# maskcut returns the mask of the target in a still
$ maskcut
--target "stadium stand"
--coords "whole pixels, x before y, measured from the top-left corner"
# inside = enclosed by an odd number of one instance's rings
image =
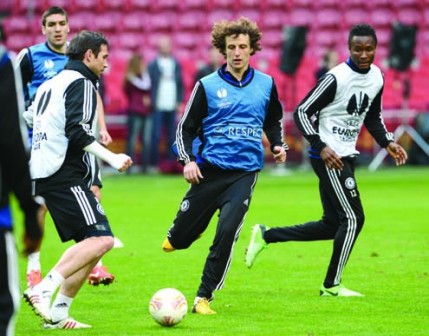
[[[8,37],[8,46],[17,53],[21,48],[43,40],[40,30],[40,16],[44,9],[53,5],[63,6],[69,13],[72,33],[85,29],[97,29],[107,34],[111,44],[110,69],[106,77],[106,111],[111,114],[122,113],[125,103],[121,87],[125,63],[131,51],[140,50],[148,60],[155,54],[156,42],[161,34],[170,34],[173,39],[175,52],[184,65],[187,94],[190,94],[197,65],[205,60],[210,41],[210,33],[213,22],[223,19],[230,19],[243,15],[256,20],[264,33],[262,44],[263,50],[256,58],[259,64],[266,67],[276,79],[282,100],[293,94],[292,102],[300,99],[314,83],[314,72],[324,51],[328,48],[335,48],[342,59],[347,56],[347,32],[353,24],[366,21],[376,28],[379,40],[376,64],[382,67],[386,80],[384,103],[385,108],[401,108],[402,94],[398,71],[388,67],[389,46],[392,36],[392,23],[397,22],[418,27],[415,50],[416,60],[407,71],[411,89],[409,107],[421,111],[426,111],[429,107],[429,96],[426,91],[429,86],[429,0],[374,0],[363,2],[359,0],[290,0],[238,0],[232,2],[228,0],[165,0],[161,1],[139,0],[2,0],[0,7],[1,19]],[[297,72],[292,78],[279,70],[284,26],[306,26],[308,30],[306,50]],[[294,90],[289,89],[288,84],[293,78]],[[288,102],[284,103],[290,110],[294,107]]]

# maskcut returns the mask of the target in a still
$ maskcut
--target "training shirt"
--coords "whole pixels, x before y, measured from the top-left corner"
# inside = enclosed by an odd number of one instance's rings
[[[47,80],[53,77],[62,71],[69,58],[65,54],[56,52],[50,48],[47,42],[45,42],[23,49],[18,56],[18,62],[21,70],[23,82],[26,87],[25,97],[27,102],[34,96],[38,87]]]
[[[83,148],[95,141],[93,129],[95,121],[97,100],[96,95],[96,87],[98,78],[82,61],[70,60],[63,71],[58,75],[42,84],[37,91],[35,99],[28,111],[33,115],[34,133],[30,164],[32,178],[35,180],[36,194],[49,190],[54,190],[83,183],[90,186],[92,182],[95,166],[90,154],[83,149]]]
[[[325,76],[320,79],[316,85],[298,105],[294,113],[294,119],[297,127],[310,144],[309,157],[320,158],[320,151],[327,146],[333,149],[338,155],[345,157],[359,154],[356,148],[357,139],[363,124],[381,147],[386,147],[393,139],[393,134],[387,131],[381,113],[382,107],[381,101],[384,84],[384,80],[380,69],[372,64],[370,69],[363,71],[353,64],[350,59],[330,70]]]
[[[193,140],[198,136],[202,143],[199,148],[198,156],[202,164],[208,164],[226,170],[258,171],[263,168],[264,150],[262,140],[264,131],[272,148],[277,145],[286,147],[283,143],[282,119],[283,113],[282,107],[279,101],[276,87],[272,77],[250,67],[246,71],[241,82],[234,78],[226,69],[226,64],[217,71],[203,78],[196,83],[176,133],[176,141],[179,160],[184,164],[196,160],[196,156],[193,152]]]

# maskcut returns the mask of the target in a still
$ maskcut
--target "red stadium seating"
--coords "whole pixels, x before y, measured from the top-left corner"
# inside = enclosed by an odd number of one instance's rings
[[[172,38],[174,52],[185,63],[187,90],[191,88],[192,79],[189,74],[194,71],[198,60],[205,60],[211,38],[210,33],[213,23],[223,19],[235,19],[241,16],[246,16],[257,22],[263,33],[262,42],[263,50],[252,57],[252,62],[256,63],[280,79],[276,80],[281,92],[281,98],[293,95],[287,87],[291,79],[281,73],[278,66],[282,48],[282,32],[284,26],[308,26],[307,46],[302,64],[298,68],[295,80],[296,97],[300,98],[314,83],[314,68],[317,67],[324,51],[331,47],[338,51],[342,60],[348,56],[347,39],[350,26],[363,22],[370,23],[375,27],[379,41],[375,64],[385,66],[384,61],[388,56],[391,39],[392,23],[397,20],[405,24],[414,24],[418,25],[416,52],[418,62],[429,57],[429,0],[374,0],[362,2],[361,0],[292,0],[288,1],[280,0],[165,0],[160,1],[146,0],[3,0],[0,7],[9,6],[13,16],[6,17],[3,22],[7,34],[13,36],[9,43],[15,52],[33,43],[44,41],[45,37],[40,32],[40,14],[50,5],[60,5],[68,11],[72,33],[84,29],[98,29],[105,33],[110,42],[110,56],[125,63],[132,51],[143,51],[148,62],[156,55],[156,45],[160,36],[166,34]],[[429,63],[422,63],[412,70],[412,93],[410,101],[410,107],[421,109],[427,108],[429,96],[423,92],[428,86],[424,79],[429,78]],[[386,78],[385,99],[387,108],[398,108],[401,103],[397,87],[397,81],[389,71]],[[117,83],[111,82],[109,86],[109,94],[113,95],[113,103],[107,108],[111,111],[122,106],[122,93],[112,92],[119,89]],[[114,82],[123,75],[116,75],[119,61],[115,61],[111,70]]]
[[[94,23],[94,29],[103,33],[115,32],[118,26],[120,25],[122,16],[120,13],[111,11],[107,11],[98,14],[93,17]]]
[[[261,15],[260,28],[263,32],[267,29],[270,30],[276,29],[280,29],[280,31],[283,27],[283,26],[287,24],[289,20],[288,19],[289,17],[287,12],[285,11],[280,13],[276,10],[267,10]]]
[[[17,33],[26,33],[32,29],[32,25],[30,20],[27,16],[23,15],[14,15],[16,16],[11,16],[7,18],[3,21],[3,27],[7,36],[11,36]]]
[[[140,11],[133,11],[127,14],[120,17],[121,22],[120,23],[120,27],[121,31],[126,32],[142,32],[146,30],[148,30],[147,23],[147,18],[149,14],[147,14],[147,12],[138,10]]]
[[[177,30],[180,31],[188,31],[195,32],[197,35],[201,30],[202,26],[203,26],[205,31],[206,27],[204,23],[206,18],[206,14],[204,11],[198,10],[194,10],[190,11],[187,11],[177,17]]]
[[[152,0],[128,0],[129,11],[149,11],[151,7]]]

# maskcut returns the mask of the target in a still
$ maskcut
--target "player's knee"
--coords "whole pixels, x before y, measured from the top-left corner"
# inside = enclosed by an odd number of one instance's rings
[[[99,242],[100,250],[102,254],[104,254],[106,253],[114,247],[114,238],[111,236],[100,236],[102,237],[97,237],[97,239]]]

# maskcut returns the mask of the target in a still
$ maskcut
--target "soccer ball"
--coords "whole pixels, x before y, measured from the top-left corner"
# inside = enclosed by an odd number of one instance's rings
[[[164,288],[159,290],[154,294],[150,300],[149,305],[149,311],[153,319],[158,323],[163,326],[173,326],[177,324],[182,321],[186,314],[188,309],[187,301],[184,295],[178,290],[174,288]]]

